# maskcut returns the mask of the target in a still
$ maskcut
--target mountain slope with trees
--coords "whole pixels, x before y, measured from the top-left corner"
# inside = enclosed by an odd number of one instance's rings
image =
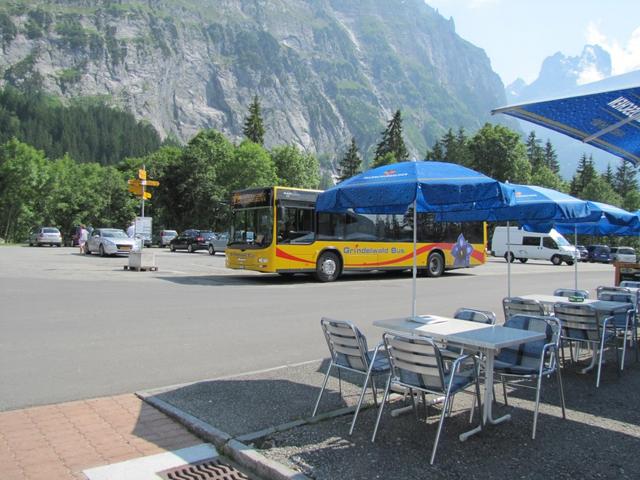
[[[260,99],[265,128],[264,143],[267,148],[290,143],[310,153],[335,155],[354,136],[367,163],[372,159],[379,133],[396,110],[402,108],[407,150],[411,156],[418,156],[453,124],[474,131],[489,119],[490,109],[505,103],[504,88],[484,52],[458,36],[453,25],[421,0],[278,0],[274,2],[194,0],[119,1],[115,0],[14,0],[0,3],[1,81],[24,91],[42,86],[46,92],[65,98],[96,97],[150,122],[162,137],[170,135],[185,143],[203,129],[216,129],[235,142],[242,138],[246,110],[256,96]]]

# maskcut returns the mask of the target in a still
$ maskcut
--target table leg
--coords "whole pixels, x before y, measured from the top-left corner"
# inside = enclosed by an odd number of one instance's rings
[[[485,368],[485,389],[483,411],[483,422],[485,426],[489,424],[495,425],[511,419],[510,413],[494,420],[492,414],[493,392],[494,360],[495,351],[489,350],[484,352]],[[481,427],[479,426],[471,430],[460,435],[459,440],[464,441],[473,435],[481,431]]]

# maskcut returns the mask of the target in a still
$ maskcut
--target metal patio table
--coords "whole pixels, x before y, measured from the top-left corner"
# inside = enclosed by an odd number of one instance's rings
[[[510,328],[502,326],[481,324],[474,322],[432,315],[424,315],[413,319],[409,317],[374,321],[373,325],[392,332],[400,332],[429,337],[439,341],[449,341],[458,345],[479,351],[484,354],[485,371],[485,389],[483,411],[483,424],[497,424],[508,420],[512,417],[508,414],[502,417],[494,419],[492,411],[493,395],[494,357],[500,349],[534,341],[545,339],[545,334]],[[458,437],[463,441],[482,430],[480,426],[462,434]]]

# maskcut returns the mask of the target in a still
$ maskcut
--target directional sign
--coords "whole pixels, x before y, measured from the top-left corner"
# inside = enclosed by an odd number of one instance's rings
[[[129,179],[127,183],[132,186],[137,186],[139,187],[143,185],[142,181],[138,179]]]
[[[143,198],[147,200],[152,198],[152,194],[149,192],[145,191],[143,197]]]
[[[136,195],[141,196],[142,196],[143,192],[143,188],[142,186],[138,184],[139,185],[134,184],[130,184],[128,187],[128,191]]]
[[[141,180],[146,180],[147,176],[147,173],[145,169],[139,169],[138,172],[138,178]]]
[[[146,181],[142,181],[142,184],[150,187],[154,187],[159,186],[160,182],[155,180],[144,180]]]

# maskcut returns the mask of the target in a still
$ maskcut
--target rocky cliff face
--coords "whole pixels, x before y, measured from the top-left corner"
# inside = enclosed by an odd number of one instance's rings
[[[1,65],[4,81],[22,86],[40,82],[48,92],[68,98],[99,96],[151,122],[163,136],[172,134],[184,141],[203,128],[216,128],[236,140],[242,136],[242,123],[253,95],[258,95],[263,107],[267,146],[292,143],[312,152],[337,156],[354,135],[362,151],[372,151],[388,119],[398,107],[403,112],[405,139],[412,153],[421,159],[427,147],[447,129],[461,126],[473,130],[489,119],[489,110],[505,103],[504,88],[483,51],[458,37],[452,24],[420,0],[154,0],[125,2],[116,0],[16,0],[0,8]]]

